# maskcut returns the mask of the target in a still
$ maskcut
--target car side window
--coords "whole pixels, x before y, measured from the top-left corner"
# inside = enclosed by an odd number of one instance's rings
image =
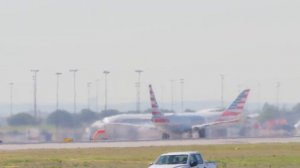
[[[156,162],[156,164],[162,164],[166,163],[166,157],[162,157],[164,156],[160,157],[159,158]]]
[[[201,155],[200,154],[196,154],[196,159],[197,157],[198,164],[203,164],[203,159]]]
[[[196,163],[194,162],[198,163],[197,158],[195,154],[191,154],[190,161],[190,163]]]

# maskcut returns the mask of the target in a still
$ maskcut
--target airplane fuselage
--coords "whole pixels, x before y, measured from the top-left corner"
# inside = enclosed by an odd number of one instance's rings
[[[177,134],[181,134],[187,132],[192,131],[192,126],[195,125],[200,125],[205,123],[208,119],[213,118],[212,115],[208,118],[204,117],[204,116],[197,113],[177,113],[173,114],[166,114],[165,117],[167,118],[167,122],[161,123],[155,123],[158,128],[164,132],[172,134],[173,133]],[[213,116],[217,117],[217,114],[213,114]]]

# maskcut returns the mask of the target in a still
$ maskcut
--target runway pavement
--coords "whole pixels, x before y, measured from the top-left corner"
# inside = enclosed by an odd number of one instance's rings
[[[118,147],[138,147],[161,146],[167,146],[190,145],[207,145],[230,144],[246,144],[269,143],[281,143],[300,142],[300,137],[290,137],[280,138],[245,138],[223,139],[203,139],[181,140],[166,140],[144,141],[111,141],[89,142],[83,142],[61,143],[47,143],[15,144],[0,144],[0,150],[17,150],[38,149],[65,149],[88,148],[95,148]]]

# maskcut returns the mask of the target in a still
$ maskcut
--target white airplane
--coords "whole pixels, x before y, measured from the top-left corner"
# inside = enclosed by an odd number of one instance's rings
[[[243,109],[249,90],[243,91],[240,95],[228,109],[222,112],[218,109],[207,109],[192,113],[166,113],[164,114],[159,111],[155,96],[151,86],[149,86],[152,106],[152,114],[123,114],[107,117],[94,123],[88,128],[86,129],[87,135],[92,140],[105,139],[131,140],[138,139],[161,139],[159,138],[168,139],[171,135],[176,138],[179,137],[186,133],[190,134],[191,133],[197,131],[200,138],[206,137],[206,128],[215,125],[227,124],[237,122],[240,120]]]
[[[155,126],[161,130],[163,139],[169,139],[171,134],[172,136],[181,135],[187,133],[191,134],[195,131],[197,131],[200,138],[206,137],[206,128],[215,126],[219,126],[228,125],[239,122],[242,118],[242,114],[250,90],[248,89],[242,91],[229,107],[222,112],[212,112],[209,110],[206,112],[201,111],[193,113],[182,113],[164,114],[159,111],[158,105],[151,85],[149,85],[150,98],[151,102],[152,110],[152,119],[151,119]]]

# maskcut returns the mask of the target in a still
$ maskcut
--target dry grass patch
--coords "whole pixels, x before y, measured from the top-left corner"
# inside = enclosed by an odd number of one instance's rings
[[[67,149],[35,150],[5,151],[0,151],[0,167],[9,168],[82,168],[100,168],[138,168],[147,167],[149,163],[153,161],[156,157],[162,153],[176,151],[188,151],[192,150],[199,151],[203,154],[206,160],[211,160],[219,162],[219,168],[267,168],[300,168],[300,143],[290,143],[288,144],[252,144],[230,145],[205,145],[156,147],[117,148],[104,148],[82,149]]]

